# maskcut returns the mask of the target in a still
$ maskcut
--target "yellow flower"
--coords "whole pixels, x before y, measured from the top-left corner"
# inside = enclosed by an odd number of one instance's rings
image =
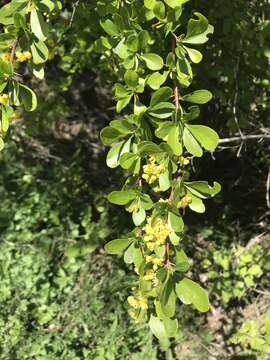
[[[182,156],[180,157],[179,157],[178,161],[180,165],[185,166],[189,165],[190,161],[190,158],[185,158]]]
[[[156,287],[159,285],[159,281],[157,277],[156,273],[154,269],[148,269],[143,277],[143,279],[148,281],[152,281],[152,282],[155,288]]]
[[[5,105],[9,102],[8,101],[9,98],[7,94],[1,94],[0,97],[0,104]]]
[[[136,309],[139,308],[139,303],[135,298],[134,296],[129,296],[127,299],[128,302],[130,306],[131,306]]]
[[[21,62],[26,62],[26,61],[31,59],[32,57],[31,51],[30,53],[29,51],[23,52],[17,51],[15,54],[18,62],[23,63]]]
[[[159,267],[163,265],[164,261],[164,259],[155,257],[154,255],[150,255],[146,256],[146,259],[145,259],[147,263],[152,263],[153,265],[153,269],[155,272],[158,268]]]
[[[166,199],[160,198],[158,202],[161,203],[166,203],[170,200],[168,199]]]
[[[153,280],[156,276],[156,275],[153,269],[148,269],[147,271],[146,269],[146,273],[143,277],[145,280],[150,281],[148,280]]]
[[[148,303],[147,298],[140,296],[138,299],[139,307],[143,310],[147,310],[148,308]]]
[[[192,199],[189,195],[185,195],[185,196],[181,198],[177,206],[179,208],[185,209],[188,206],[192,203]]]
[[[1,55],[2,60],[8,63],[10,60],[10,53],[5,53]]]
[[[145,179],[146,182],[150,184],[154,183],[165,170],[165,166],[156,164],[155,158],[152,155],[149,159],[149,163],[143,166],[143,171],[142,178]]]
[[[130,306],[136,309],[148,310],[148,302],[147,298],[143,297],[144,296],[139,296],[136,298],[133,296],[129,296],[127,299],[128,302]]]
[[[33,57],[32,56],[31,52],[27,51],[23,53],[25,54],[24,55],[27,60],[29,60]]]
[[[170,233],[170,230],[168,224],[161,218],[157,218],[152,224],[152,219],[150,216],[147,220],[147,223],[143,229],[145,232],[144,238],[143,238],[147,246],[149,242],[152,242],[158,245],[158,246],[163,245],[165,244],[166,240]]]

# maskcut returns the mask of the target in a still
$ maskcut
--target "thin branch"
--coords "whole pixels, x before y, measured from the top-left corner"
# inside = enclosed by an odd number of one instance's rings
[[[71,27],[73,23],[77,7],[79,6],[80,0],[77,0],[73,6],[72,14],[70,20],[68,27],[68,28],[72,28]]]
[[[11,47],[10,59],[10,63],[12,64],[14,60],[16,49],[18,43],[18,39],[16,39],[13,43]]]
[[[267,206],[270,210],[270,166],[269,168],[268,175],[266,185],[266,198]]]
[[[180,106],[179,101],[179,96],[180,96],[179,92],[179,88],[177,82],[177,81],[174,77],[173,83],[173,87],[175,102],[176,114],[178,111]],[[174,34],[172,34],[172,50],[174,61],[175,63],[176,59],[176,55],[175,53],[176,45],[176,38]]]
[[[269,139],[270,141],[270,135],[264,134],[260,134],[256,135],[246,135],[234,137],[228,138],[224,138],[219,140],[219,144],[225,144],[235,142],[241,142],[249,140],[258,140]]]
[[[243,137],[243,134],[240,127],[238,119],[237,111],[238,93],[239,89],[238,78],[239,67],[240,59],[238,56],[234,68],[234,73],[235,87],[235,91],[233,103],[233,110],[234,120],[238,130],[241,137]]]

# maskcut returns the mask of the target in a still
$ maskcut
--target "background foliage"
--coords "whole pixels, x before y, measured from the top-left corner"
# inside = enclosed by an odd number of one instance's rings
[[[55,30],[51,37],[52,60],[48,63],[46,79],[42,83],[32,82],[39,95],[39,108],[32,114],[21,113],[14,121],[10,135],[9,145],[1,155],[0,195],[2,204],[0,212],[1,266],[0,346],[2,359],[156,359],[165,357],[156,342],[149,336],[147,328],[137,326],[126,316],[128,288],[133,282],[131,270],[123,264],[122,260],[105,255],[103,249],[104,243],[124,232],[129,221],[119,209],[108,205],[104,195],[117,186],[120,171],[107,172],[104,157],[105,152],[98,138],[99,130],[113,118],[114,104],[110,84],[118,75],[111,63],[99,54],[92,30],[103,32],[88,2],[81,1],[74,4],[66,2],[60,20],[52,18]],[[210,206],[207,215],[188,216],[188,237],[184,240],[189,255],[195,256],[193,267],[194,275],[202,273],[199,280],[210,289],[211,311],[203,317],[186,306],[181,306],[177,310],[181,325],[175,342],[171,345],[176,359],[215,359],[236,358],[267,359],[269,352],[269,219],[269,211],[266,200],[266,182],[270,162],[268,140],[250,141],[221,144],[214,160],[210,156],[195,164],[197,178],[219,179],[223,187],[222,192]],[[269,5],[267,1],[236,1],[230,4],[218,0],[214,2],[192,1],[188,6],[204,13],[215,27],[204,61],[197,66],[196,87],[210,89],[216,97],[203,112],[206,122],[219,131],[223,138],[240,135],[238,125],[245,134],[269,134]],[[101,12],[112,2],[99,1]]]

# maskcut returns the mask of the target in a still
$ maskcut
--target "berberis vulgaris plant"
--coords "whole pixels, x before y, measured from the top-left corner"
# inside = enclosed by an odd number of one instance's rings
[[[111,192],[107,197],[111,203],[123,206],[132,216],[135,228],[123,238],[110,241],[106,246],[107,252],[113,254],[124,252],[124,259],[127,264],[134,264],[134,269],[138,276],[138,281],[127,300],[131,307],[130,314],[138,321],[149,320],[151,330],[164,344],[177,333],[177,321],[174,317],[177,297],[183,304],[192,304],[198,311],[205,312],[209,309],[208,294],[201,286],[185,275],[189,270],[190,265],[181,243],[183,237],[185,212],[189,210],[201,213],[205,211],[204,200],[217,194],[220,190],[219,183],[210,184],[206,181],[190,181],[188,167],[194,157],[201,157],[204,151],[214,151],[218,143],[218,134],[208,126],[196,124],[201,112],[198,105],[204,104],[211,100],[212,94],[207,90],[189,90],[193,80],[193,65],[202,61],[201,45],[208,41],[208,37],[214,30],[204,15],[195,12],[189,20],[182,6],[190,0],[101,0],[89,5],[100,19],[93,48],[94,56],[100,56],[100,62],[107,63],[119,81],[114,86],[118,117],[100,132],[104,144],[112,146],[107,156],[107,165],[113,169],[120,165],[126,172],[121,190]],[[28,111],[33,111],[37,105],[36,95],[23,81],[20,70],[27,68],[39,79],[44,78],[44,63],[49,59],[48,38],[51,18],[61,11],[61,2],[54,0],[14,0],[0,8],[0,21],[3,30],[0,36],[0,85],[1,121],[0,148],[4,146],[4,138],[17,107],[23,107]]]

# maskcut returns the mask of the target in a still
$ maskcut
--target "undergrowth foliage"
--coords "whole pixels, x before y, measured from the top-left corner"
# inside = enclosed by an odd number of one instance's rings
[[[123,206],[132,216],[135,228],[123,238],[113,240],[106,245],[107,252],[111,254],[123,253],[126,264],[133,264],[138,277],[137,285],[127,299],[131,307],[130,315],[138,321],[148,320],[151,330],[164,346],[168,346],[169,338],[175,336],[178,326],[175,311],[177,297],[183,304],[191,304],[201,312],[209,311],[208,293],[197,283],[185,276],[191,266],[181,244],[184,234],[184,215],[188,209],[202,214],[205,210],[204,200],[215,196],[221,189],[217,182],[210,184],[206,181],[191,181],[189,168],[194,158],[203,156],[204,151],[213,152],[218,144],[218,135],[213,129],[197,123],[200,113],[199,106],[211,101],[212,93],[204,89],[192,89],[194,66],[203,60],[202,47],[214,30],[205,16],[195,11],[189,19],[183,7],[187,0],[102,1],[97,2],[94,10],[99,17],[104,34],[94,42],[94,51],[111,60],[117,74],[118,81],[114,86],[116,109],[120,115],[101,131],[101,139],[105,145],[112,145],[107,156],[107,165],[112,168],[120,167],[126,170],[122,189],[109,193],[108,198],[111,203]],[[61,2],[52,0],[14,0],[0,8],[0,22],[3,26],[3,31],[0,35],[1,58],[0,62],[1,120],[0,147],[4,148],[4,140],[10,122],[20,108],[30,111],[36,110],[37,98],[32,89],[24,84],[21,72],[26,67],[39,79],[44,78],[44,64],[50,57],[48,36],[50,29],[50,18],[56,16],[61,10]]]

